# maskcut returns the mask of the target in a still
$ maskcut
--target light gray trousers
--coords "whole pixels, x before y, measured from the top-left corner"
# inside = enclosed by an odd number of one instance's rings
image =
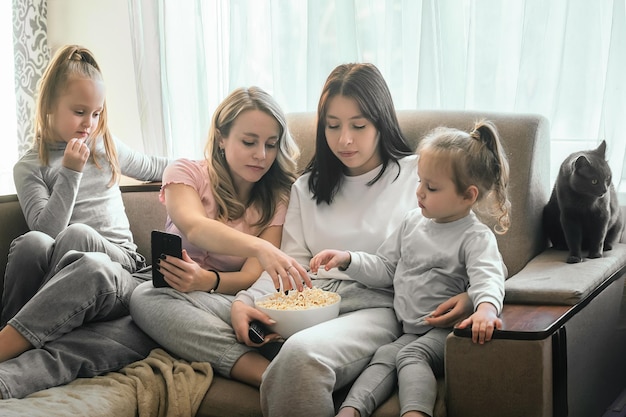
[[[335,415],[333,392],[346,386],[354,381],[367,365],[378,348],[397,339],[401,333],[401,328],[392,308],[393,296],[392,292],[370,289],[354,281],[336,280],[315,280],[315,285],[329,291],[335,291],[342,296],[340,316],[336,319],[325,322],[297,333],[288,339],[277,356],[270,364],[263,377],[261,388],[261,407],[265,417],[309,416],[314,417],[331,417]]]
[[[107,254],[111,260],[120,263],[128,272],[135,272],[142,262],[138,265],[137,259],[144,259],[141,256],[108,241],[92,228],[83,224],[71,224],[54,239],[45,233],[36,231],[30,231],[16,238],[11,244],[8,257],[4,280],[2,299],[2,314],[0,318],[0,326],[4,325],[11,318],[32,298],[42,285],[55,275],[60,270],[57,266],[64,255],[72,250],[83,252],[101,252]]]
[[[432,417],[437,395],[437,376],[443,375],[444,369],[444,361],[445,341],[451,330],[443,328],[434,328],[423,335],[405,334],[392,343],[380,347],[376,352],[371,362],[355,382],[341,407],[349,406],[357,409],[362,417],[368,417],[393,393],[397,382],[399,390],[400,416],[409,411],[419,411]]]
[[[215,372],[229,378],[233,364],[244,354],[255,349],[238,342],[231,324],[230,309],[235,296],[198,291],[183,293],[168,287],[155,288],[151,282],[145,282],[137,287],[133,293],[130,305],[130,313],[137,325],[168,351],[188,361],[201,361],[211,363]]]
[[[288,338],[264,374],[261,389],[261,404],[264,416],[271,417],[305,416],[310,417],[331,417],[335,415],[332,392],[351,383],[367,365],[378,347],[394,341],[402,332],[391,306],[393,297],[390,292],[372,290],[352,281],[328,280],[314,280],[314,284],[325,289],[336,291],[342,296],[342,309],[338,318],[299,332]],[[245,353],[253,349],[237,341],[230,320],[230,308],[235,297],[202,292],[182,293],[170,288],[155,288],[148,282],[137,287],[132,295],[130,308],[133,319],[143,330],[166,349],[189,361],[209,361],[219,374],[228,377],[234,363]]]
[[[8,294],[18,294],[22,285],[29,289],[30,297],[14,298],[5,294],[2,300],[7,302],[2,314],[3,320],[20,332],[35,348],[28,351],[13,359],[0,363],[0,392],[3,398],[20,398],[39,390],[67,383],[78,377],[89,377],[116,370],[148,355],[157,345],[130,320],[128,307],[131,294],[136,286],[150,277],[150,271],[146,270],[131,274],[119,263],[113,262],[107,254],[94,252],[83,253],[71,250],[64,254],[51,270],[55,272],[46,277],[46,265],[50,264],[49,251],[34,250],[33,242],[43,243],[48,240],[24,238],[13,243],[11,248],[5,280],[5,290],[9,288]]]

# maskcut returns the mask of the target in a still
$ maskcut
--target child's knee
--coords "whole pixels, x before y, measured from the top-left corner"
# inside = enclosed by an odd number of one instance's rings
[[[76,224],[71,224],[61,232],[58,235],[56,239],[57,243],[64,240],[72,240],[78,242],[87,239],[92,239],[93,235],[98,233],[94,229],[87,225],[80,223],[74,223]]]
[[[57,236],[55,246],[55,250],[64,253],[70,250],[87,251],[100,251],[98,247],[100,240],[98,233],[92,227],[79,223],[70,225]]]
[[[30,231],[12,240],[10,251],[18,251],[22,253],[36,254],[41,253],[46,253],[50,247],[51,248],[54,243],[54,239],[42,232],[36,231]]]

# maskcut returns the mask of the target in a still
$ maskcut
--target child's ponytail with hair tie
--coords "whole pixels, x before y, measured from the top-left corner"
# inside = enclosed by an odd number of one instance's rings
[[[470,136],[475,139],[486,145],[488,149],[492,151],[496,155],[498,154],[497,137],[497,132],[495,126],[490,122],[483,120],[481,120],[475,123],[474,129],[470,132]]]
[[[496,233],[505,233],[508,229],[510,225],[510,203],[507,190],[509,179],[509,169],[508,160],[500,142],[499,135],[496,127],[492,122],[484,120],[480,120],[475,125],[473,130],[470,135],[485,145],[491,156],[488,158],[491,162],[485,164],[485,167],[491,167],[486,171],[491,171],[492,179],[492,185],[491,190],[494,196],[498,214],[498,223],[495,229]]]
[[[81,61],[83,60],[83,56],[82,55],[79,51],[79,48],[74,48],[76,49],[72,50],[68,57],[68,60]]]
[[[478,141],[481,141],[481,136],[480,132],[477,127],[478,127],[478,123],[476,123],[473,129],[469,133],[470,137]]]
[[[87,49],[79,46],[75,46],[71,51],[68,56],[68,60],[88,64],[100,71],[100,69],[92,53]]]

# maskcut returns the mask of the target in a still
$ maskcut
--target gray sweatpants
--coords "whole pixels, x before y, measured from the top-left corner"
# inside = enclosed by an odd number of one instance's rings
[[[261,403],[263,415],[267,417],[305,416],[316,417],[331,417],[335,415],[333,392],[344,387],[353,382],[367,365],[378,348],[395,340],[401,333],[401,328],[392,308],[393,296],[391,292],[370,289],[354,281],[334,280],[315,280],[315,285],[324,289],[335,291],[342,296],[340,317],[296,333],[287,340],[264,374],[261,386]]]
[[[301,331],[288,338],[264,374],[260,390],[263,414],[267,417],[308,416],[331,417],[335,415],[332,392],[351,383],[367,365],[378,347],[396,340],[401,330],[392,308],[393,296],[391,292],[368,289],[353,281],[329,280],[314,280],[314,285],[340,293],[342,297],[340,317]],[[215,371],[227,378],[235,362],[245,353],[254,349],[238,342],[231,325],[230,310],[234,297],[215,293],[198,292],[184,293],[168,288],[154,288],[150,282],[136,287],[131,300],[131,315],[140,327],[166,349],[189,361],[206,361],[211,363]]]
[[[208,362],[213,366],[214,371],[225,377],[229,377],[233,364],[244,354],[255,349],[237,341],[231,322],[230,309],[235,296],[198,291],[183,293],[168,287],[155,288],[150,281],[138,286],[133,293],[130,306],[131,315],[136,324],[141,328],[165,349],[186,360]]]
[[[54,239],[45,233],[36,231],[30,231],[14,239],[10,247],[5,274],[2,298],[2,313],[0,319],[0,326],[4,325],[11,318],[32,298],[42,285],[54,276],[60,270],[57,266],[64,255],[72,250],[82,252],[101,252],[107,254],[110,259],[121,264],[128,272],[134,272],[139,268],[143,267],[143,257],[135,252],[130,251],[105,239],[95,229],[83,224],[71,224]]]
[[[437,395],[437,384],[436,377],[444,373],[444,361],[445,341],[452,329],[434,328],[422,335],[405,334],[392,343],[380,347],[376,352],[371,362],[355,382],[341,407],[349,406],[359,410],[361,417],[368,417],[392,394],[397,382],[399,390],[400,416],[409,411],[419,411],[432,417]]]
[[[68,251],[58,262],[55,272],[15,314],[7,322],[22,334],[35,348],[28,351],[13,359],[0,363],[0,392],[3,398],[20,398],[39,390],[67,383],[78,377],[89,377],[115,370],[144,357],[157,345],[131,322],[128,309],[131,293],[138,284],[150,278],[149,270],[141,271],[132,275],[118,263],[113,261],[104,253]]]

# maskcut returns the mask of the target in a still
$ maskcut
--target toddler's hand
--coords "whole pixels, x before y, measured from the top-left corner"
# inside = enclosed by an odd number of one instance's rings
[[[63,156],[62,165],[67,168],[77,172],[82,172],[90,154],[89,148],[83,139],[74,138],[68,142]]]
[[[317,273],[320,266],[325,265],[324,269],[328,271],[329,270],[335,267],[346,269],[349,265],[351,260],[351,256],[348,251],[344,251],[329,249],[320,252],[311,259],[310,264],[310,268],[313,273]]]
[[[472,342],[482,344],[491,340],[494,330],[502,328],[502,320],[498,317],[496,307],[490,303],[484,302],[478,306],[475,313],[463,321],[458,326],[458,328],[464,328],[470,325],[472,326]]]

